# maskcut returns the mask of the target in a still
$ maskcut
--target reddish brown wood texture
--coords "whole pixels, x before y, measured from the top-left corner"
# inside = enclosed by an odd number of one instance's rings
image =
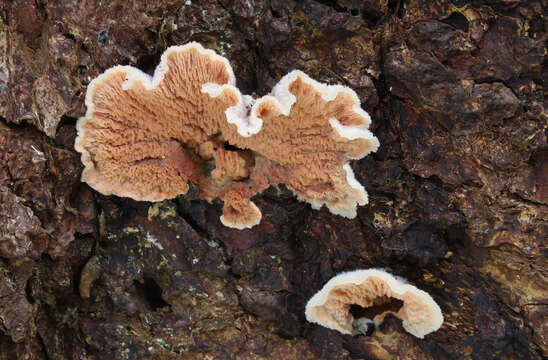
[[[548,162],[546,102],[546,2],[510,0],[438,1],[338,0],[334,1],[248,0],[190,1],[9,0],[0,2],[0,359],[536,359],[548,356],[548,276],[546,239],[548,234]],[[359,94],[364,108],[373,116],[373,131],[382,144],[377,153],[351,165],[370,195],[370,204],[359,208],[357,219],[349,220],[309,208],[282,188],[271,188],[254,200],[263,213],[263,222],[252,230],[234,231],[219,224],[221,204],[194,200],[194,195],[154,204],[102,196],[78,181],[82,166],[73,148],[76,119],[85,113],[83,101],[87,83],[111,65],[130,64],[151,72],[166,46],[197,41],[230,59],[242,92],[263,95],[288,71],[300,68],[319,81],[349,85]],[[341,271],[382,266],[431,294],[443,310],[445,322],[440,330],[420,340],[405,332],[396,318],[389,319],[370,336],[351,337],[305,322],[303,310],[307,300],[331,277]]]

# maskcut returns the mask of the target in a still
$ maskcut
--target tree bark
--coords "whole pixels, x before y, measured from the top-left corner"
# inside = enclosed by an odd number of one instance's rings
[[[548,357],[548,166],[546,91],[547,5],[545,1],[495,0],[454,1],[340,0],[157,0],[111,1],[89,0],[9,0],[0,2],[0,359],[539,359]],[[264,214],[261,223],[249,230],[232,230],[219,223],[221,202],[208,204],[189,195],[155,204],[99,194],[79,180],[82,166],[74,147],[76,120],[85,113],[84,98],[87,84],[106,69],[117,64],[129,64],[151,73],[167,46],[196,41],[230,59],[241,92],[264,96],[285,73],[298,68],[321,82],[347,85],[356,91],[373,120],[372,129],[382,145],[376,153],[351,164],[358,179],[369,192],[369,204],[359,208],[357,219],[349,220],[299,202],[284,186],[272,187],[253,200]],[[307,301],[331,277],[345,270],[384,268],[430,294],[441,307],[445,320],[442,328],[420,340],[407,333],[397,318],[389,316],[371,335],[352,337],[307,322],[303,312]]]

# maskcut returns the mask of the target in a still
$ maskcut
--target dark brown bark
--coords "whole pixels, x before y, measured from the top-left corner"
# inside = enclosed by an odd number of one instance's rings
[[[11,0],[0,2],[0,359],[421,359],[538,359],[548,356],[548,137],[545,95],[547,12],[546,1],[495,0],[451,1],[336,0],[332,1],[250,0],[185,1]],[[166,46],[197,41],[230,59],[242,92],[263,95],[288,71],[300,68],[319,81],[349,85],[359,94],[364,108],[373,116],[373,131],[382,144],[378,152],[352,164],[357,177],[369,192],[370,204],[359,208],[357,219],[348,220],[298,202],[285,188],[271,188],[254,200],[263,213],[263,222],[249,231],[230,230],[219,223],[221,203],[208,204],[189,196],[153,204],[102,196],[78,181],[82,166],[73,148],[76,119],[85,113],[83,101],[87,83],[111,65],[130,64],[151,72]],[[431,294],[441,307],[446,320],[440,330],[419,340],[404,331],[398,319],[390,318],[370,336],[352,337],[305,322],[305,302],[331,277],[341,271],[383,266]]]

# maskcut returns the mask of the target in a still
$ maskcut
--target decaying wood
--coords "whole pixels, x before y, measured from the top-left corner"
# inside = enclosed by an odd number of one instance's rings
[[[548,356],[548,161],[546,99],[546,3],[542,1],[500,1],[285,0],[187,0],[81,1],[8,0],[0,2],[0,359],[466,359],[540,359]],[[74,149],[75,121],[85,113],[84,98],[87,83],[112,65],[128,64],[150,72],[167,46],[196,41],[230,59],[241,92],[264,96],[283,75],[296,68],[321,82],[346,84],[357,92],[364,108],[373,116],[372,130],[382,144],[378,152],[352,164],[355,175],[368,191],[370,204],[360,208],[354,221],[310,208],[281,187],[272,188],[252,199],[264,215],[259,226],[243,231],[225,228],[219,221],[222,203],[206,204],[191,187],[187,196],[155,204],[99,195],[79,180],[83,165]],[[420,340],[405,332],[397,318],[389,316],[370,336],[349,336],[305,322],[305,302],[338,272],[373,267],[383,267],[429,293],[440,306],[446,321],[440,329]]]

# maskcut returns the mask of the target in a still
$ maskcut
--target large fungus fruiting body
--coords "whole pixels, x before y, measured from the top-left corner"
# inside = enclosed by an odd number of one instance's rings
[[[77,124],[78,134],[75,147],[82,155],[84,170],[81,179],[101,193],[130,197],[137,200],[159,201],[187,193],[189,180],[199,185],[201,198],[210,201],[218,197],[224,201],[222,221],[226,226],[242,229],[258,224],[262,213],[249,199],[271,185],[283,183],[301,199],[317,209],[325,204],[331,212],[351,218],[356,217],[356,206],[367,203],[367,195],[363,187],[355,178],[348,161],[361,158],[378,148],[379,142],[369,130],[370,118],[360,107],[360,102],[355,92],[345,86],[330,86],[316,82],[301,71],[293,71],[280,80],[269,95],[256,99],[241,94],[235,86],[235,78],[228,60],[196,43],[174,46],[165,51],[152,77],[131,66],[115,66],[90,82],[86,96],[87,113]]]
[[[363,308],[375,307],[394,299],[400,300],[403,304],[400,309],[392,313],[402,320],[402,324],[405,330],[416,337],[422,338],[426,335],[439,329],[443,322],[443,316],[440,308],[429,294],[382,270],[375,269],[358,270],[337,275],[328,281],[321,290],[312,297],[306,305],[305,313],[307,320],[338,331],[345,334],[353,334],[355,329],[363,324],[373,323],[378,324],[390,310],[377,315],[372,319],[361,318],[355,319],[350,310],[352,305],[357,305]]]

